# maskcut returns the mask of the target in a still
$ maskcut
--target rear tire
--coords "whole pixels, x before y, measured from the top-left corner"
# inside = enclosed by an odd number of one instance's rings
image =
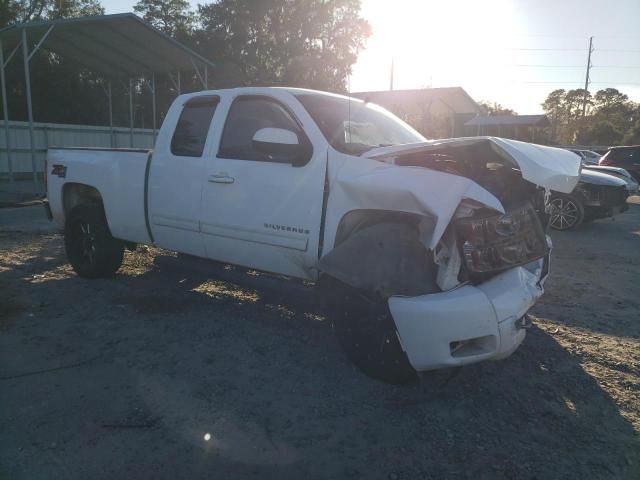
[[[562,231],[572,229],[580,225],[584,219],[584,208],[582,204],[578,199],[571,195],[567,195],[554,193],[549,201],[551,209],[549,224],[552,229]]]
[[[66,218],[64,233],[65,247],[69,262],[74,270],[79,276],[92,279],[112,276],[119,268],[123,262],[124,242],[112,237],[106,219],[102,205],[94,204],[81,204],[73,208]]]
[[[342,348],[350,360],[367,375],[391,384],[406,384],[418,380],[418,375],[411,365],[399,341],[396,328],[388,306],[387,300],[372,294],[366,294],[330,278],[325,278],[322,287],[327,298],[336,335]]]

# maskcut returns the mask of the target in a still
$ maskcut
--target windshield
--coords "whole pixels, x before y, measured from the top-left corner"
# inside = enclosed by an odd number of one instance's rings
[[[343,153],[359,155],[375,147],[422,142],[427,140],[407,124],[377,105],[366,103],[361,100],[314,94],[300,94],[296,96],[316,123],[329,143],[337,150]]]

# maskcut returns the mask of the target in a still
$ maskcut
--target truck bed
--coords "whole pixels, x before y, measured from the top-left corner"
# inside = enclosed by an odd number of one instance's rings
[[[66,215],[73,204],[73,189],[80,184],[88,184],[94,186],[102,198],[109,227],[113,236],[120,239],[138,243],[149,243],[151,239],[148,232],[146,220],[146,172],[150,162],[152,150],[146,149],[128,149],[74,147],[70,148],[50,148],[47,153],[47,193],[54,221],[61,229],[64,225]]]

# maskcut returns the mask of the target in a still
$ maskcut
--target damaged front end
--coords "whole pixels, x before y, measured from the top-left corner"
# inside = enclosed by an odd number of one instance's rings
[[[538,191],[526,204],[507,210],[503,215],[490,212],[482,213],[483,209],[475,211],[463,202],[457,212],[452,226],[455,231],[455,240],[463,260],[463,268],[460,272],[461,279],[479,283],[502,271],[527,264],[544,257],[550,252],[545,233],[549,219],[544,201],[544,191]]]
[[[368,172],[361,176],[338,178],[336,188],[347,190],[351,199],[359,198],[358,191],[366,185],[374,190],[361,198],[369,200],[346,214],[338,227],[334,248],[319,260],[321,271],[356,289],[377,294],[386,299],[397,330],[398,339],[412,367],[418,371],[506,357],[524,340],[527,311],[543,292],[543,284],[548,272],[551,243],[546,233],[549,218],[546,206],[549,188],[572,190],[579,175],[579,162],[557,150],[502,140],[482,138],[381,149],[367,155],[396,168],[381,169],[389,181],[379,191],[375,188],[379,179],[376,173]],[[384,204],[384,198],[397,203],[385,211],[374,203]],[[523,151],[535,156],[532,166]]]
[[[355,288],[378,293],[383,296],[428,294],[448,290],[464,283],[480,283],[508,269],[524,265],[546,256],[549,250],[546,233],[549,218],[546,205],[547,189],[524,179],[518,162],[490,139],[462,139],[458,142],[449,141],[419,146],[390,147],[392,152],[368,154],[373,158],[387,164],[378,169],[357,176],[350,174],[338,179],[333,197],[345,191],[351,200],[360,200],[360,205],[344,214],[337,228],[333,249],[319,260],[320,270]],[[571,191],[573,184],[553,174],[554,169],[548,167],[543,176],[538,172],[540,179],[553,178],[553,183]],[[579,165],[575,172],[576,180],[579,174]]]

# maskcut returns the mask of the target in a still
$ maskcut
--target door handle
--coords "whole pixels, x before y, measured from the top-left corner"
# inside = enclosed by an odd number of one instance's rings
[[[231,184],[235,182],[234,178],[229,176],[225,174],[217,174],[213,175],[209,175],[208,180],[209,182],[214,183]]]

